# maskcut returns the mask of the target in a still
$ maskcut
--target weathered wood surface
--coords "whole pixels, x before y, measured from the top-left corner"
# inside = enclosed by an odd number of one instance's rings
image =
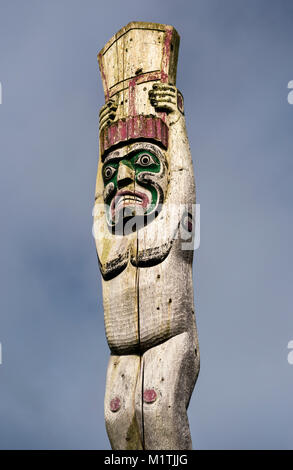
[[[100,150],[95,199],[94,232],[102,277],[105,326],[107,339],[111,352],[107,376],[105,400],[105,416],[107,432],[113,449],[190,449],[192,445],[186,411],[199,370],[199,352],[194,310],[192,275],[193,250],[191,240],[194,221],[192,217],[195,200],[195,188],[191,156],[186,132],[182,94],[175,88],[179,38],[178,33],[170,26],[151,23],[134,22],[122,28],[107,44],[98,55],[106,102],[100,113]],[[134,219],[137,226],[127,229]],[[147,213],[151,220],[144,221]]]

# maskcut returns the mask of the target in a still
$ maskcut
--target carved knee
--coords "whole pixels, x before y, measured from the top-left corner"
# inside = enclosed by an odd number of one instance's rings
[[[133,402],[118,396],[114,396],[111,400],[105,400],[105,420],[107,433],[113,449],[127,450],[142,449],[142,438],[136,418],[134,404]]]

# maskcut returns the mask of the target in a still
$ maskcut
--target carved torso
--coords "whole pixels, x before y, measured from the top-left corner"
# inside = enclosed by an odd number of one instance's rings
[[[100,154],[96,190],[95,221],[94,225],[97,250],[103,281],[103,293],[106,335],[111,351],[120,354],[142,351],[193,327],[193,299],[184,295],[187,291],[192,292],[191,268],[192,260],[192,247],[182,251],[182,241],[186,240],[185,220],[188,216],[192,225],[192,206],[195,202],[195,190],[191,157],[186,133],[182,96],[170,82],[175,84],[178,40],[175,30],[171,26],[159,33],[156,28],[143,31],[139,37],[145,43],[154,44],[153,59],[158,61],[158,44],[162,50],[160,72],[150,69],[152,63],[148,54],[145,64],[141,58],[137,58],[141,70],[138,75],[131,76],[131,69],[125,68],[123,87],[121,80],[114,84],[109,67],[109,60],[119,60],[122,52],[115,57],[115,49],[128,50],[136,31],[130,26],[127,31],[105,46],[99,57],[104,84],[106,103],[100,113]]]

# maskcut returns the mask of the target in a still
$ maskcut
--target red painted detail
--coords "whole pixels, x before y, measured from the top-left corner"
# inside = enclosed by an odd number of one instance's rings
[[[144,74],[137,77],[136,83],[139,84],[150,81],[153,81],[160,80],[160,72],[158,71],[156,72],[147,72]]]
[[[109,136],[110,140],[112,143],[112,145],[115,145],[117,142],[119,138],[118,131],[118,123],[115,123],[115,125],[110,127],[109,130]]]
[[[170,62],[171,44],[173,29],[166,29],[164,40],[163,50],[163,54],[161,68],[161,82],[164,83],[168,83],[169,65]]]
[[[188,231],[188,232],[192,232],[193,228],[193,225],[191,220],[188,220],[188,225],[187,223]]]
[[[135,205],[139,207],[139,205],[145,210],[150,203],[150,201],[148,195],[142,192],[138,191],[129,191],[121,190],[116,193],[114,200],[113,198],[110,208],[111,210],[112,219],[114,220],[115,216],[115,213],[117,209],[121,209],[121,205],[123,207],[127,207],[127,205],[131,205],[134,203],[130,202],[130,203],[125,201],[124,196],[125,196],[129,195],[133,197],[138,196],[138,200],[136,197]]]
[[[133,79],[129,81],[129,113],[127,113],[131,116],[135,116],[136,114],[135,104],[136,78],[133,78]]]
[[[166,123],[166,119],[167,113],[165,112],[157,112],[157,114],[164,123]]]
[[[164,38],[163,53],[161,65],[161,82],[164,83],[169,83],[169,67],[170,63],[171,47],[171,43],[173,32],[173,28],[171,29],[167,28],[165,34]],[[159,113],[159,114],[161,118],[165,123],[166,121],[166,113],[164,112]]]
[[[121,137],[122,140],[126,140],[127,138],[127,125],[125,120],[119,120],[118,123],[118,132]]]
[[[136,77],[133,77],[129,79],[127,79],[111,87],[110,90],[109,96],[110,98],[124,89],[128,87],[129,89],[129,82],[132,81],[136,83],[136,84],[140,84],[145,83],[151,81],[160,81],[161,79],[161,71],[155,71],[153,72],[147,72]]]
[[[148,119],[146,122],[146,133],[149,137],[150,136],[155,134],[155,123],[153,119]]]
[[[98,58],[100,70],[102,78],[103,84],[104,89],[105,99],[107,102],[109,99],[109,91],[106,76],[104,70],[103,58],[103,54],[101,52],[98,54]]]
[[[111,400],[110,405],[110,410],[113,412],[115,412],[119,410],[121,406],[121,402],[119,398],[117,397],[115,397],[115,398]]]
[[[119,120],[116,121],[102,129],[100,136],[100,146],[101,156],[112,147],[118,144],[126,142],[129,140],[136,140],[140,138],[157,141],[163,148],[168,149],[168,128],[161,118],[152,116],[136,115],[138,116],[132,116],[125,119]]]
[[[148,403],[152,403],[156,400],[157,396],[157,395],[154,389],[147,389],[146,391],[145,389],[143,396],[144,402]]]

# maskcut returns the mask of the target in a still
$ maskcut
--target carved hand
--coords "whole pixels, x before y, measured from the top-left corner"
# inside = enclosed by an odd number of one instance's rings
[[[110,99],[101,109],[99,115],[99,131],[101,132],[102,129],[107,125],[108,125],[115,120],[116,113],[117,107],[117,100],[115,99]]]
[[[164,111],[168,113],[173,115],[170,124],[176,122],[181,115],[184,115],[183,101],[183,97],[181,93],[177,89],[175,86],[170,85],[162,83],[155,83],[149,93],[149,98],[151,103],[155,110],[159,112]]]

